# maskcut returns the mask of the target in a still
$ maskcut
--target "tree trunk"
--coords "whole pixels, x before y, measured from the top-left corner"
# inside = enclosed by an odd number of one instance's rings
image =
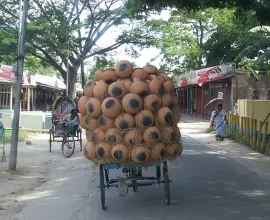
[[[76,96],[76,87],[75,85],[77,81],[77,73],[78,69],[71,66],[69,67],[68,80],[68,97],[73,98]],[[67,79],[65,83],[67,86]]]
[[[84,65],[84,63],[82,63],[81,66],[81,85],[83,89],[84,87],[86,82],[84,81],[86,81],[85,78]]]

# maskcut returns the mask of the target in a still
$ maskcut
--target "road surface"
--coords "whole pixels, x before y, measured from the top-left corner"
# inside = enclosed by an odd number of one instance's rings
[[[99,190],[95,187],[98,183],[98,170],[91,167],[78,150],[71,159],[54,159],[48,166],[49,172],[48,181],[33,189],[18,196],[17,200],[22,207],[12,219],[23,220],[106,220],[114,219],[121,220],[168,220],[218,220],[270,220],[270,183],[235,161],[201,144],[196,140],[184,134],[183,139],[184,153],[177,163],[170,167],[171,191],[172,206],[165,206],[164,185],[139,188],[137,193],[130,191],[127,197],[119,197],[117,189],[106,190],[106,197],[107,211],[101,210]],[[120,171],[112,171],[111,176],[121,176]],[[148,169],[147,173],[154,174],[154,169]],[[61,152],[52,152],[56,154]]]

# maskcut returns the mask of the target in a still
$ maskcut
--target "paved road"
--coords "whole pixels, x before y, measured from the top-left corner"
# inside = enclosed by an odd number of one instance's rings
[[[164,190],[163,186],[156,186],[140,188],[137,193],[130,192],[128,196],[119,198],[117,189],[112,189],[106,190],[107,207],[107,211],[102,211],[100,205],[100,196],[99,191],[95,187],[97,183],[98,176],[78,152],[70,160],[54,161],[50,166],[51,172],[50,181],[38,187],[27,194],[23,195],[18,198],[19,202],[27,202],[27,204],[15,218],[19,220],[46,220],[50,219],[55,220],[108,220],[113,219],[122,220],[159,220],[163,219],[178,220],[235,220],[270,220],[270,183],[256,175],[251,171],[232,160],[200,144],[195,140],[189,137],[183,136],[184,153],[182,157],[175,168],[170,168],[170,178],[172,179],[171,190],[171,196],[172,202],[171,206],[165,205]],[[115,172],[111,175],[120,176],[120,172]],[[154,170],[148,169],[148,173],[154,173]]]

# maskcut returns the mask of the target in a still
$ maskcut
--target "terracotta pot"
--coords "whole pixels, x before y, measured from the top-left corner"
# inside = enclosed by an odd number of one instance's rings
[[[176,94],[172,94],[173,99],[176,107],[177,105],[178,107],[179,102],[178,104],[178,98]]]
[[[103,80],[103,74],[104,70],[99,70],[95,72],[95,81]]]
[[[113,146],[111,150],[112,157],[118,162],[124,163],[128,161],[129,155],[129,151],[127,147],[125,145],[121,144],[116,144],[118,145]]]
[[[132,84],[132,82],[131,81],[127,81],[126,83],[125,81],[125,86],[128,94],[130,92],[130,88]]]
[[[161,103],[162,107],[167,107],[171,110],[175,109],[176,107],[173,97],[168,93],[166,93],[162,96],[161,100],[162,104]]]
[[[105,142],[101,142],[97,144],[96,147],[96,152],[97,158],[102,159],[110,159],[111,157],[111,150],[109,145]]]
[[[143,139],[143,136],[141,132],[136,130],[129,130],[124,136],[124,140],[127,145],[130,146],[134,146],[142,143]]]
[[[175,110],[173,112],[173,120],[174,124],[178,124],[179,123],[181,118],[181,114]]]
[[[144,131],[143,136],[144,142],[149,143],[147,144],[153,145],[157,144],[161,139],[161,134],[158,128],[154,127],[150,127],[148,128]]]
[[[154,122],[155,122],[154,117],[154,116],[151,111],[147,110],[144,110],[140,111],[140,112],[136,114],[135,118],[136,126],[140,128],[145,128],[153,126]]]
[[[93,142],[92,136],[93,138],[92,134],[93,136],[93,131],[89,130],[87,130],[86,133],[86,137],[88,142]]]
[[[171,78],[165,73],[161,73],[160,76],[162,76],[165,80],[166,81],[171,81]]]
[[[122,61],[119,61],[116,65],[115,69],[116,73],[119,77],[126,78],[130,77],[133,71],[133,66],[129,61],[125,60],[120,60]]]
[[[106,82],[102,80],[97,82],[95,87],[94,88],[93,93],[95,97],[102,98],[106,96],[108,89],[108,84],[104,83]]]
[[[157,77],[156,75],[150,75],[149,74],[148,79],[151,81],[158,78]]]
[[[85,123],[85,116],[84,115],[80,115],[79,118],[80,122],[80,126],[84,129],[85,129],[86,131],[87,127]]]
[[[125,112],[131,114],[135,114],[139,112],[142,108],[143,104],[142,100],[139,95],[131,93],[130,93],[126,95],[125,95],[122,101],[123,108]]]
[[[160,126],[164,126],[171,125],[173,122],[173,116],[172,112],[169,108],[165,107],[163,107],[159,109],[157,113],[157,119]]]
[[[138,77],[134,77],[133,80],[133,82],[143,81]]]
[[[154,162],[155,160],[155,162],[162,161],[164,159],[166,152],[166,148],[164,144],[163,143],[160,143],[156,144],[156,145],[152,147],[150,156],[150,160]]]
[[[137,81],[133,83],[130,88],[130,92],[138,95],[143,98],[144,97],[148,95],[149,94],[149,90],[148,85],[144,82],[141,81]]]
[[[100,117],[99,115],[98,122],[99,127],[103,130],[106,130],[113,127],[114,125],[114,120],[105,116],[103,113]]]
[[[150,92],[159,96],[162,96],[164,93],[164,87],[162,83],[159,79],[156,78],[152,80],[149,84],[149,88]]]
[[[97,126],[98,128],[98,120],[97,118],[93,118],[88,115],[86,117],[85,115],[84,122],[85,120],[85,124],[87,128],[87,129],[92,130],[94,130]]]
[[[183,149],[182,148],[182,144],[180,143],[172,143],[174,144],[169,144],[166,149],[166,156],[170,158],[175,158],[179,157],[182,153]]]
[[[92,80],[88,80],[85,84],[84,89],[83,91],[86,96],[92,97],[93,95],[93,91],[95,86],[95,82]]]
[[[120,131],[115,128],[112,128],[108,130],[105,135],[105,138],[107,142],[110,146],[112,146],[121,142],[122,142],[123,138],[121,133],[120,132]]]
[[[89,98],[88,96],[83,96],[79,99],[78,104],[78,108],[79,112],[83,115],[86,115],[87,114],[86,107],[86,103],[88,102]]]
[[[131,82],[133,81],[129,78],[120,78],[116,81],[125,85],[126,82]]]
[[[102,77],[106,84],[110,85],[112,83],[117,81],[118,80],[118,76],[113,68],[108,68],[110,69],[105,70],[102,75]]]
[[[121,114],[115,118],[115,124],[114,122],[115,127],[121,130],[124,130],[130,128],[134,128],[135,124],[134,117],[131,115],[127,113],[122,113],[124,114]]]
[[[131,153],[131,157],[132,161],[136,164],[146,164],[148,162],[150,153],[149,151],[145,146],[141,145],[142,146],[138,146],[132,149]]]
[[[92,160],[96,159],[96,155],[95,146],[93,142],[88,142],[84,150],[84,154],[85,156],[88,160]]]
[[[164,88],[165,92],[170,93],[175,93],[175,87],[172,81],[168,81],[163,84],[164,86]]]
[[[177,127],[179,126],[174,126],[174,130],[176,137],[176,141],[179,141],[181,137],[181,133],[179,128]]]
[[[86,105],[87,113],[89,115],[92,117],[99,117],[101,114],[101,101],[97,98],[92,97],[92,98],[89,99]]]
[[[113,97],[109,97],[104,100],[103,101],[101,107],[103,114],[109,118],[113,118],[112,119],[116,117],[120,114],[122,110],[121,105],[118,99],[117,99]]]
[[[161,132],[162,140],[163,143],[170,143],[176,140],[176,136],[174,128],[170,126],[167,126],[163,128]]]
[[[137,77],[141,80],[143,81],[147,79],[148,77],[148,73],[142,68],[135,68],[133,71],[132,76],[131,74],[131,79],[135,79],[133,78]]]
[[[147,65],[142,68],[146,71],[146,72],[150,74],[154,74],[157,75],[158,74],[158,70],[157,67],[156,67],[152,65]]]
[[[157,78],[158,79],[163,83],[165,83],[165,79],[160,75],[158,75]]]
[[[144,103],[144,107],[145,109],[150,111],[154,113],[158,111],[158,110],[161,106],[161,98],[158,96],[154,94],[151,94],[146,97],[145,96]]]
[[[117,97],[118,98],[122,98],[125,94],[126,96],[127,91],[125,85],[123,83],[117,82],[112,83],[109,87],[108,90],[108,92],[109,96]]]
[[[100,142],[106,141],[105,140],[105,135],[104,131],[100,128],[96,128],[92,133],[92,141],[96,144]]]

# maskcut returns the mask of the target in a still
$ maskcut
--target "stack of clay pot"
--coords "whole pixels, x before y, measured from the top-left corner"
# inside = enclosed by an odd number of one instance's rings
[[[97,71],[95,74],[95,81],[91,80],[87,81],[84,91],[84,96],[79,99],[78,108],[81,114],[80,120],[80,124],[86,131],[87,144],[84,151],[86,158],[98,163],[118,163],[122,164],[131,163],[141,165],[145,165],[168,159],[174,159],[180,156],[182,152],[182,146],[180,142],[181,135],[177,125],[180,119],[180,116],[176,109],[177,105],[177,98],[174,85],[170,78],[164,73],[159,74],[156,66],[148,65],[142,68],[134,68],[130,62],[124,60],[118,62],[115,68]]]

